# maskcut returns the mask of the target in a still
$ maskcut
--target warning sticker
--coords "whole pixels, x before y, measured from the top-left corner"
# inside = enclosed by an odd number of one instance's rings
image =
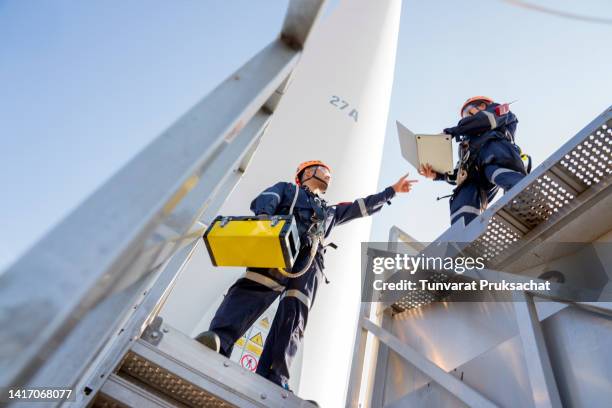
[[[240,362],[241,366],[253,372],[255,372],[258,364],[257,358],[249,354],[244,354],[241,359]]]
[[[252,342],[262,347],[263,347],[263,339],[262,334],[263,333],[259,332],[258,333],[251,337],[250,340]]]
[[[236,346],[240,347],[244,347],[244,346],[246,342],[246,337],[242,336],[244,337],[242,337],[235,342]]]
[[[263,347],[258,346],[253,343],[249,342],[246,346],[245,349],[250,352],[258,356],[261,356],[263,349]]]
[[[231,356],[231,360],[250,370],[257,364],[258,360],[262,354],[266,338],[270,330],[276,310],[276,305],[272,305],[269,309],[264,312],[255,322],[252,326],[248,328],[241,338],[236,341]]]
[[[269,329],[270,325],[270,323],[268,317],[264,317],[261,321],[260,319],[259,325],[265,329]]]

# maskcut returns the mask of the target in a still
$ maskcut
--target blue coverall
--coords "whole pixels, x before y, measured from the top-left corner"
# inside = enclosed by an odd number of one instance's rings
[[[258,268],[247,268],[246,275],[235,282],[230,288],[212,320],[209,330],[214,331],[221,339],[221,353],[229,358],[235,343],[269,306],[280,296],[280,302],[264,346],[263,352],[255,372],[285,388],[289,377],[289,368],[303,337],[308,318],[309,311],[313,304],[318,286],[323,276],[325,248],[319,247],[315,258],[307,272],[298,278],[289,278],[282,275],[276,269]],[[292,183],[280,182],[264,191],[251,202],[251,210],[257,215],[287,215],[297,190],[298,194],[293,211],[300,236],[301,247],[292,271],[300,271],[307,263],[311,246],[307,232],[313,222],[313,215],[324,222],[325,237],[329,236],[333,228],[354,219],[370,215],[378,211],[395,196],[395,192],[391,186],[379,193],[350,202],[330,206],[322,199],[305,187],[299,187]]]
[[[526,175],[526,170],[521,158],[520,149],[513,143],[518,120],[511,110],[504,114],[497,114],[496,109],[500,104],[492,103],[484,110],[460,120],[457,126],[445,129],[444,132],[451,135],[460,142],[459,163],[452,175],[437,174],[435,180],[444,180],[451,184],[457,184],[457,177],[460,167],[467,169],[467,178],[454,190],[450,200],[450,211],[451,225],[463,218],[465,226],[480,214],[497,193],[500,187],[505,191],[509,190]]]

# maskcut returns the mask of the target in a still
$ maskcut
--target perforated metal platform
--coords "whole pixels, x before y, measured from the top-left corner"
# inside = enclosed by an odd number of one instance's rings
[[[116,374],[112,374],[105,383],[97,397],[90,406],[93,408],[117,408],[146,407],[164,408],[187,407],[179,402],[161,394],[153,389],[120,377]]]
[[[216,408],[247,407],[276,407],[301,408],[314,407],[311,403],[302,400],[290,392],[245,369],[165,324],[158,317],[132,346],[115,371],[99,392],[92,406],[97,407],[153,406],[158,407],[212,407]]]
[[[199,388],[193,384],[167,371],[163,368],[141,357],[135,353],[130,352],[124,361],[119,374],[125,378],[133,377],[147,384],[162,393],[189,406],[194,407],[229,408],[236,406],[221,400],[217,397]]]
[[[552,224],[565,217],[591,197],[584,193],[590,190],[600,190],[609,186],[612,172],[612,122],[609,109],[595,130],[584,134],[581,140],[572,139],[574,147],[564,146],[551,157],[558,158],[552,165],[545,166],[551,159],[542,164],[546,171],[535,172],[528,176],[529,185],[516,193],[512,199],[501,208],[490,215],[486,232],[473,243],[472,249],[474,253],[481,254],[493,265],[498,264],[511,255],[513,246],[518,242],[528,240],[530,232],[545,223]]]
[[[467,242],[463,252],[472,256],[480,256],[485,259],[487,268],[501,268],[513,258],[519,256],[534,245],[540,245],[555,234],[562,235],[563,229],[567,229],[563,239],[575,242],[589,242],[612,227],[612,217],[602,217],[595,212],[586,211],[601,200],[609,200],[612,169],[612,107],[610,107],[587,126],[466,227],[455,224],[434,242]],[[443,299],[443,294],[429,292],[414,292],[394,303],[392,307],[397,312],[425,305],[433,301]],[[448,281],[450,276],[436,273],[429,278],[433,281]],[[575,226],[582,225],[582,229]]]
[[[449,293],[445,291],[412,290],[407,292],[409,293],[391,306],[395,312],[402,312],[410,309],[417,308],[435,301],[442,301]],[[453,278],[445,274],[439,273],[433,273],[427,278],[431,282],[446,282]]]

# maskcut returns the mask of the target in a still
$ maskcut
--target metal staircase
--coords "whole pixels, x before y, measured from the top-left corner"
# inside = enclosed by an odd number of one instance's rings
[[[346,407],[358,406],[362,389],[372,390],[360,400],[373,407],[434,406],[492,407],[497,406],[605,406],[612,389],[612,371],[599,366],[599,361],[610,363],[609,355],[596,351],[610,348],[610,319],[612,312],[612,270],[604,258],[602,271],[576,267],[564,273],[561,281],[551,282],[551,291],[523,292],[509,298],[473,297],[453,298],[454,294],[416,290],[370,298],[373,303],[363,302],[360,314]],[[469,225],[455,224],[430,245],[423,246],[397,228],[392,229],[387,249],[373,245],[368,249],[366,268],[371,268],[374,256],[391,256],[399,252],[433,254],[482,256],[486,261],[486,269],[470,270],[461,275],[444,271],[428,271],[429,281],[468,281],[472,279],[516,282],[539,281],[540,266],[576,259],[590,244],[596,252],[601,238],[612,231],[612,110],[611,106],[595,119]],[[375,369],[369,374],[363,372],[368,334],[373,335]],[[385,276],[387,283],[410,277],[409,272],[397,271]],[[601,383],[597,386],[582,377],[586,370]],[[573,368],[573,364],[581,365],[581,375]],[[534,302],[535,297],[554,301]],[[585,329],[581,336],[574,333]]]
[[[290,392],[275,385],[222,356],[207,349],[184,334],[163,323],[158,317],[155,322],[146,329],[142,337],[134,343],[119,365],[103,385],[92,405],[96,407],[258,407],[282,406],[295,407],[307,407],[312,405],[299,399]]]
[[[42,401],[38,406],[237,406],[260,407],[275,406],[298,407],[310,405],[275,385],[208,351],[204,347],[167,326],[151,326],[181,271],[189,260],[204,229],[242,176],[291,79],[292,72],[299,60],[309,35],[321,12],[325,0],[290,0],[280,36],[234,73],[156,139],[0,276],[0,384],[4,387],[56,387],[73,389],[75,401]],[[17,402],[10,406],[28,405]]]

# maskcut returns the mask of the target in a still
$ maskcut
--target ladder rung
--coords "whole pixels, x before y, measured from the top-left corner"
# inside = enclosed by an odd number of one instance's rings
[[[175,408],[177,405],[163,399],[112,373],[98,394],[92,405],[92,408],[138,407],[147,408]]]

